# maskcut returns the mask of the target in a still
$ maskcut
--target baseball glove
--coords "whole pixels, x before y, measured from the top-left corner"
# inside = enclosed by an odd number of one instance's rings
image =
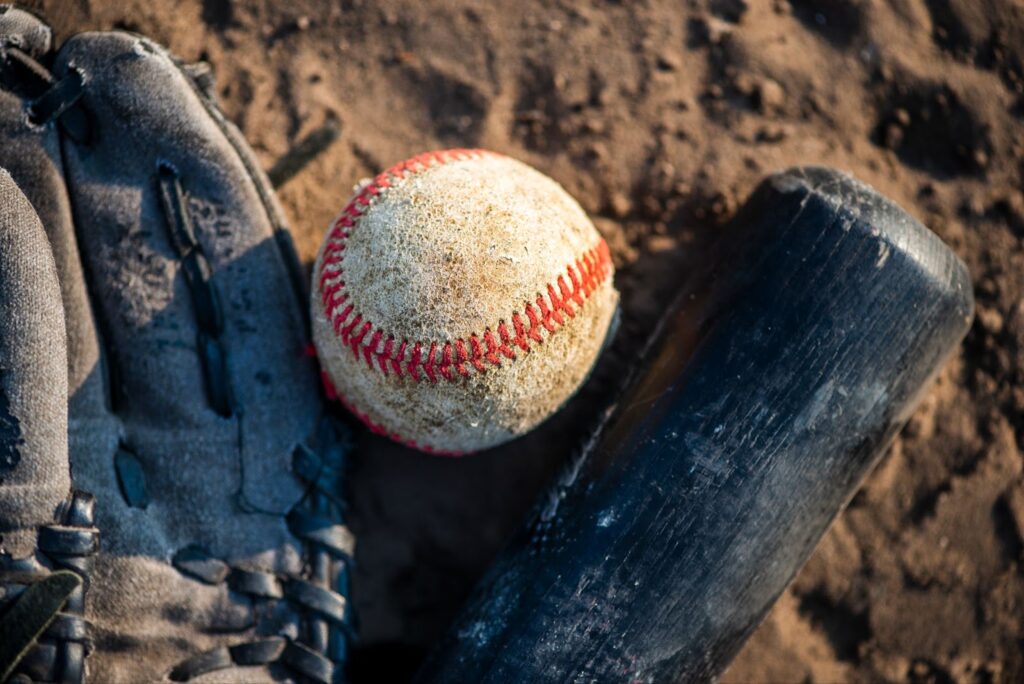
[[[0,168],[0,280],[0,681],[99,682],[204,681],[340,681],[353,622],[347,595],[353,540],[344,522],[342,492],[347,432],[326,414],[314,362],[306,353],[308,324],[301,275],[271,188],[239,133],[216,109],[208,70],[181,64],[147,39],[120,32],[78,34],[54,52],[48,27],[28,12],[0,5]]]

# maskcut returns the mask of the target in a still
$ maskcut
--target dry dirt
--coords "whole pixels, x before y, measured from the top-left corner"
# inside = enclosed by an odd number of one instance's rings
[[[341,138],[279,190],[302,255],[308,265],[328,222],[359,179],[414,153],[438,147],[481,146],[508,153],[555,177],[582,202],[614,249],[625,317],[619,337],[581,397],[534,436],[466,461],[443,460],[407,452],[375,439],[363,439],[353,478],[353,523],[361,537],[355,598],[364,629],[357,670],[377,681],[407,672],[446,623],[623,369],[667,301],[687,260],[699,258],[701,242],[722,228],[763,173],[792,164],[819,163],[843,167],[896,199],[945,239],[969,264],[975,280],[979,316],[965,344],[903,434],[727,673],[726,681],[821,681],[1007,682],[1024,680],[1024,490],[1020,442],[1024,436],[1024,8],[1020,0],[680,0],[637,2],[471,2],[271,0],[54,0],[37,3],[63,36],[86,29],[121,27],[149,35],[185,59],[210,61],[223,105],[269,167],[304,136],[331,119],[341,124]]]

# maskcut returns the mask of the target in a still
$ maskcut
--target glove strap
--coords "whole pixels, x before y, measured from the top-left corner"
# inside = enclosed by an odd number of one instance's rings
[[[14,600],[0,600],[0,682],[13,674],[36,682],[83,682],[85,675],[85,662],[92,648],[88,635],[89,624],[84,620],[85,604],[92,558],[99,549],[99,531],[93,526],[95,501],[91,494],[75,491],[58,516],[58,522],[38,529],[36,556],[19,560],[0,556],[0,590]]]
[[[6,681],[37,640],[56,618],[59,612],[73,592],[81,586],[82,580],[73,572],[63,570],[55,572],[26,588],[0,620],[0,681]]]

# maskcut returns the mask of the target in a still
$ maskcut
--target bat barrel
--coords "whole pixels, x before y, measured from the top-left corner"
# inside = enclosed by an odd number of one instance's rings
[[[910,415],[928,383],[967,332],[974,311],[968,269],[934,234],[874,190],[834,170],[800,167],[771,176],[757,188],[730,230],[714,275],[686,292],[667,314],[636,383],[620,398],[616,410],[540,511],[534,523],[498,560],[419,675],[420,681],[702,681],[718,676],[813,550],[815,545]]]

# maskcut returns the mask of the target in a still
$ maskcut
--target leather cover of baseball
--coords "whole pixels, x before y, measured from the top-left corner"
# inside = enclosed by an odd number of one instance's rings
[[[361,186],[328,232],[313,269],[312,323],[314,343],[328,384],[348,408],[375,431],[425,451],[444,454],[468,453],[499,445],[532,429],[564,404],[585,380],[602,348],[618,303],[609,249],[577,202],[556,182],[520,161],[482,150],[449,150],[424,154],[398,164]]]

